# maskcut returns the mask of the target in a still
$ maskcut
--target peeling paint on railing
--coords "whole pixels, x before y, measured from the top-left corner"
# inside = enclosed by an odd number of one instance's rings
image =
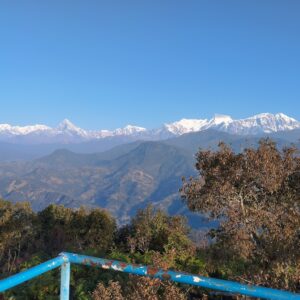
[[[70,264],[79,264],[94,267],[98,267],[103,269],[116,271],[155,278],[159,278],[163,280],[169,280],[180,283],[211,289],[228,293],[245,295],[260,298],[278,300],[300,300],[300,294],[257,286],[252,286],[224,280],[205,277],[200,275],[161,269],[151,266],[147,266],[136,264],[125,263],[116,260],[112,260],[64,252],[60,254],[60,256],[30,269],[0,281],[0,292],[4,291],[55,268],[61,266],[61,289],[60,300],[69,300],[70,268]]]

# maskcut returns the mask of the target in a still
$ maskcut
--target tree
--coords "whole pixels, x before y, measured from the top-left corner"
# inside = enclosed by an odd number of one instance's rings
[[[54,205],[50,205],[42,211],[38,213],[38,218],[39,228],[37,240],[41,241],[45,252],[52,256],[56,255],[62,251],[66,251],[84,253],[91,253],[96,255],[100,255],[108,251],[112,245],[116,227],[115,219],[108,213],[101,209],[95,209],[89,210],[82,207],[81,209],[75,210],[61,206]]]
[[[275,143],[268,139],[261,140],[257,149],[246,149],[241,153],[234,153],[230,147],[221,142],[217,152],[207,151],[199,151],[196,156],[196,167],[199,172],[199,177],[184,181],[181,191],[183,199],[191,210],[209,214],[212,219],[219,219],[219,228],[210,232],[216,243],[214,247],[219,255],[226,260],[237,257],[258,268],[256,273],[252,268],[248,277],[259,283],[272,284],[279,287],[297,289],[299,284],[300,262],[300,159],[295,148],[291,147],[282,150],[278,150]]]
[[[35,246],[32,242],[34,235],[34,226],[35,216],[31,209],[30,205],[26,202],[14,204],[0,199],[0,272],[2,276],[15,272],[18,265],[28,257],[28,253],[32,251]]]
[[[181,216],[169,216],[161,210],[155,210],[153,206],[150,205],[144,209],[138,211],[135,217],[133,217],[130,224],[120,229],[118,235],[117,244],[125,244],[125,251],[128,251],[132,253],[138,252],[139,253],[144,254],[150,251],[161,253],[168,253],[175,250],[177,256],[188,257],[194,253],[194,246],[188,235],[190,229],[187,224],[187,220]]]
[[[130,276],[130,280],[126,283],[126,287],[122,287],[119,282],[109,281],[107,286],[100,282],[97,286],[92,295],[94,300],[158,300],[162,299],[165,300],[171,300],[175,299],[180,300],[186,300],[187,298],[186,293],[173,283],[169,281],[162,281],[156,278],[156,279],[138,276]]]
[[[111,215],[102,209],[72,209],[61,206],[51,205],[38,213],[34,213],[31,209],[29,203],[18,203],[14,204],[9,202],[0,200],[0,272],[3,277],[30,268],[58,255],[61,251],[66,251],[78,253],[90,254],[98,256],[106,256],[112,246],[116,227],[115,219]],[[59,275],[59,270],[53,270],[41,276],[6,292],[4,299],[30,299],[34,300],[45,299],[56,299],[59,292],[59,288],[57,279]],[[89,292],[95,288],[96,284],[103,274],[103,270],[92,268],[86,268],[74,265],[72,268],[72,274],[71,289],[74,299],[90,299]]]

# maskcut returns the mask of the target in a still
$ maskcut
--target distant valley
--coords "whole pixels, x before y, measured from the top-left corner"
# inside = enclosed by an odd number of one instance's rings
[[[113,136],[81,142],[57,143],[26,143],[2,141],[0,151],[0,197],[12,201],[30,201],[35,210],[39,210],[52,203],[60,204],[76,208],[82,205],[90,207],[102,207],[108,209],[118,220],[120,224],[126,223],[136,213],[137,209],[145,207],[149,202],[166,210],[171,214],[185,214],[193,227],[204,227],[209,225],[204,217],[190,213],[180,199],[179,190],[183,176],[189,177],[196,174],[194,166],[194,155],[199,148],[208,149],[216,149],[219,142],[223,141],[231,145],[235,151],[241,151],[246,147],[255,147],[261,137],[269,137],[275,140],[279,146],[283,147],[292,143],[299,147],[300,129],[275,130],[271,132],[265,132],[261,130],[256,134],[233,134],[220,129],[208,129],[178,134],[171,134],[166,138],[144,138],[133,135],[123,136]]]

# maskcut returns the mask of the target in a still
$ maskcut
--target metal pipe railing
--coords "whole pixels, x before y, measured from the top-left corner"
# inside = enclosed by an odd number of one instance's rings
[[[163,280],[170,280],[175,282],[187,284],[219,291],[227,292],[266,299],[279,300],[300,300],[300,294],[296,294],[291,292],[279,290],[257,286],[241,284],[236,282],[218,279],[210,278],[202,276],[169,270],[165,270],[149,266],[130,264],[115,260],[111,260],[76,254],[63,252],[56,258],[0,281],[0,292],[4,291],[55,268],[61,266],[61,281],[60,300],[69,300],[70,272],[70,266],[72,263],[79,264],[106,269],[155,278],[159,278]]]
[[[68,258],[63,255],[61,255],[56,258],[50,260],[36,266],[28,269],[19,273],[2,280],[0,280],[0,292],[2,292],[13,287],[40,275],[56,268],[60,267],[64,262],[68,262]]]

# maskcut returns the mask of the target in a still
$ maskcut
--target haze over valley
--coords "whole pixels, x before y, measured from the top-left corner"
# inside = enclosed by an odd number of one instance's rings
[[[281,113],[275,115],[266,113],[241,120],[234,120],[228,116],[218,115],[209,120],[184,119],[170,124],[166,124],[157,129],[146,129],[134,126],[130,126],[112,131],[89,131],[79,128],[66,119],[56,129],[43,125],[19,127],[7,125],[0,125],[1,152],[0,177],[0,197],[12,201],[30,201],[34,210],[40,210],[53,203],[75,208],[82,206],[106,208],[115,216],[120,224],[128,222],[138,209],[150,203],[162,208],[172,214],[183,214],[188,216],[191,225],[195,227],[209,226],[204,217],[189,212],[179,195],[183,175],[188,177],[196,174],[194,166],[195,162],[194,156],[198,149],[216,149],[220,141],[230,144],[235,151],[241,151],[246,147],[255,147],[262,137],[269,137],[275,140],[281,148],[292,143],[299,145],[300,131],[300,122]]]

